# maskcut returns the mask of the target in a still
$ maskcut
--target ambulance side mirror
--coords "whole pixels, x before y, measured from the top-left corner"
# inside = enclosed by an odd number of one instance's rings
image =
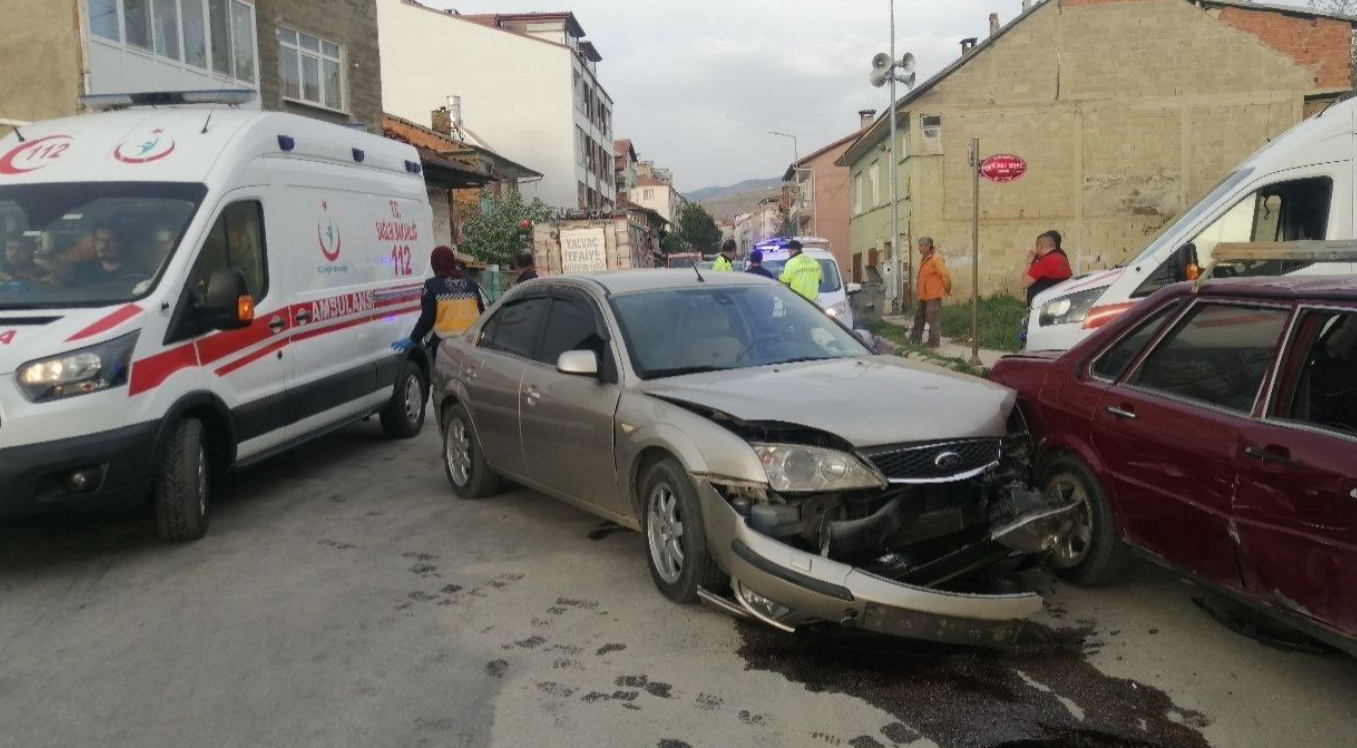
[[[203,323],[214,329],[223,330],[243,329],[250,326],[254,317],[254,303],[249,291],[247,279],[241,270],[228,268],[215,270],[210,277],[203,302],[199,308],[198,313]]]

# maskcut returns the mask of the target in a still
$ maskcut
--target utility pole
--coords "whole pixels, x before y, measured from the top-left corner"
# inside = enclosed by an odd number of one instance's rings
[[[895,313],[902,314],[907,307],[907,301],[904,297],[904,281],[902,277],[901,250],[899,246],[898,185],[897,128],[896,104],[897,100],[897,77],[892,73],[889,79],[889,90],[890,104],[888,112],[889,120],[889,168],[891,211],[891,270]],[[896,63],[895,4],[894,0],[890,0],[890,47],[889,54],[893,67]]]
[[[979,138],[970,140],[969,161],[972,172],[973,188],[972,264],[971,336],[972,340],[972,353],[970,364],[974,366],[981,366],[982,362],[979,356],[978,329],[979,275],[979,236],[980,216],[979,201],[980,169],[981,163]]]

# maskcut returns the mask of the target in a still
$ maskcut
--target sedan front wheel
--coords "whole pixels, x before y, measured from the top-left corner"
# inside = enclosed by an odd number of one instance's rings
[[[648,550],[647,557],[653,580],[661,593],[674,602],[685,603],[697,599],[698,590],[723,591],[728,584],[728,579],[708,552],[700,502],[691,480],[681,465],[675,459],[667,458],[654,465],[647,474],[642,489],[644,531]]]

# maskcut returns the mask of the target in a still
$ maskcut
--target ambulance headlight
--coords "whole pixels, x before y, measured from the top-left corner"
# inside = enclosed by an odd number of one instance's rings
[[[773,490],[781,492],[817,492],[877,488],[884,486],[882,479],[853,455],[835,450],[800,445],[755,443],[751,445],[764,468]]]
[[[1054,299],[1044,304],[1039,311],[1038,320],[1041,327],[1059,324],[1071,324],[1083,322],[1089,311],[1106,290],[1107,286],[1096,288],[1078,292]]]
[[[139,334],[135,332],[97,345],[25,364],[18,369],[16,381],[26,398],[34,402],[43,402],[106,390],[127,384],[132,354]]]

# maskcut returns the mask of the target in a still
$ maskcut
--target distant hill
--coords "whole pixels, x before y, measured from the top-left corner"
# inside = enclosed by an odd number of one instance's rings
[[[719,221],[723,219],[731,218],[742,213],[752,212],[763,198],[777,198],[781,192],[781,186],[774,188],[759,189],[703,200],[699,202],[713,218]]]
[[[750,179],[731,185],[705,187],[685,194],[690,201],[703,203],[719,198],[781,187],[782,181],[780,177],[765,179]]]

